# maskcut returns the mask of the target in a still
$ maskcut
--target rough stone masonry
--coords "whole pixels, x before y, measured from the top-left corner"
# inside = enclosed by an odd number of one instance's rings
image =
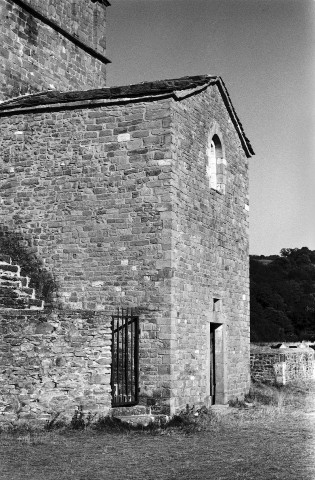
[[[110,62],[106,57],[106,45],[105,34],[107,1],[92,2],[88,0],[65,1],[55,0],[0,0],[1,35],[0,54],[0,101],[25,94],[49,90],[67,90],[95,88],[105,86],[105,80],[106,64]]]
[[[67,318],[68,325],[87,311],[103,320],[105,329],[111,314],[117,307],[136,307],[140,317],[140,403],[153,405],[158,412],[173,413],[187,405],[225,403],[234,396],[241,397],[249,388],[249,307],[248,232],[248,159],[253,153],[221,77],[204,75],[121,87],[57,91],[23,96],[0,104],[0,181],[1,203],[0,218],[1,232],[22,235],[24,248],[29,249],[53,277],[57,286],[51,307],[59,319]],[[62,393],[70,400],[63,403],[74,409],[76,401],[86,409],[105,414],[110,410],[110,361],[103,368],[98,364],[96,373],[106,379],[103,403],[80,394],[77,400],[71,388]],[[94,344],[84,340],[86,360],[83,370],[71,363],[71,375],[91,378],[94,359]],[[57,327],[39,338],[31,327],[29,340],[32,345],[53,344],[64,329]],[[12,334],[2,334],[2,340],[14,363],[21,350],[12,348]],[[1,384],[12,383],[12,372],[5,363]],[[14,323],[14,311],[2,310],[1,321]],[[41,415],[51,414],[57,408],[48,402]],[[36,323],[29,315],[23,316],[23,326]],[[32,394],[29,386],[23,384],[24,399]],[[50,325],[46,306],[40,318]],[[106,350],[108,337],[100,335],[99,340]],[[55,365],[51,351],[47,350],[51,365]],[[20,343],[23,329],[19,325],[17,329]],[[76,357],[76,344],[71,344],[72,354]],[[18,388],[13,395],[18,400]]]
[[[285,343],[278,347],[271,344],[261,345],[251,344],[250,362],[251,372],[251,376],[254,381],[284,384],[299,381],[309,381],[315,378],[315,371],[314,350],[304,343],[294,345]]]
[[[96,413],[108,412],[111,404],[110,387],[111,338],[110,319],[93,312],[77,312],[69,311],[49,312],[20,311],[8,310],[1,313],[0,334],[1,389],[0,402],[0,422],[9,423],[18,421],[48,421],[58,415],[60,420],[69,420],[77,408],[83,405],[85,411]]]

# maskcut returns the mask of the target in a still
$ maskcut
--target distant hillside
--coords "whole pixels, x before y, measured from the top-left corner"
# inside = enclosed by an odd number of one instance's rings
[[[280,255],[264,256],[250,256],[250,290],[251,312],[251,341],[315,340],[315,251],[305,248],[282,249]]]

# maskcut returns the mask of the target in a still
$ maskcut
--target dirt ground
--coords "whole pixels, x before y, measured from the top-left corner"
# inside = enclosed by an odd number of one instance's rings
[[[141,432],[121,433],[108,433],[91,431],[53,432],[14,435],[4,433],[0,434],[0,480],[108,480],[132,479],[137,480],[205,480],[209,479],[218,480],[246,479],[265,480],[315,480],[315,399],[313,390],[304,401],[293,408],[268,408],[242,410],[234,409],[215,423],[210,431],[188,434],[174,432],[156,435]]]

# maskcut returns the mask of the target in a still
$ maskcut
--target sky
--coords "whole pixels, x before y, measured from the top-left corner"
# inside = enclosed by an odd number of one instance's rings
[[[111,0],[111,6],[107,10],[107,54],[113,63],[108,67],[107,82],[109,86],[203,74],[220,75],[224,80],[237,113],[256,155],[250,159],[250,253],[260,255],[279,254],[282,248],[299,248],[305,246],[315,251],[315,39],[315,0]]]

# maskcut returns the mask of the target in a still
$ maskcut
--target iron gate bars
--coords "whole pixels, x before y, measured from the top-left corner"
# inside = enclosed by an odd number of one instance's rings
[[[112,316],[112,352],[111,375],[112,401],[112,406],[130,406],[138,404],[139,374],[139,317],[135,315],[132,309],[118,309],[117,314]]]

